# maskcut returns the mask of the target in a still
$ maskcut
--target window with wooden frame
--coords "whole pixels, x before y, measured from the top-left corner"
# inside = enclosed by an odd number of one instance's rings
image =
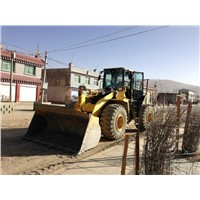
[[[24,70],[24,74],[26,75],[30,75],[35,76],[36,74],[36,67],[32,65],[25,65]]]
[[[10,71],[11,69],[11,61],[2,60],[1,66],[1,70],[4,71]]]

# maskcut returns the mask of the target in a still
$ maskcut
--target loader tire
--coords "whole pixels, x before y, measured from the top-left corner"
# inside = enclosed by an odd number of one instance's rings
[[[115,104],[111,104],[107,106],[106,107],[101,114],[100,121],[101,131],[104,136],[108,139],[112,140],[116,140],[122,137],[125,131],[126,126],[127,122],[127,113],[125,109],[122,105]]]
[[[149,105],[143,105],[141,108],[139,115],[139,125],[138,129],[141,131],[145,131],[146,130],[149,123],[152,122],[153,118],[153,107]]]

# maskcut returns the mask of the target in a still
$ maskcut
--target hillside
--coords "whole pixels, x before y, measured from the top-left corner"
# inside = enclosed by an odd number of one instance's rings
[[[191,85],[183,83],[170,80],[162,80],[150,79],[149,81],[149,85],[154,85],[156,81],[157,89],[158,93],[163,92],[174,93],[178,92],[178,89],[187,89],[195,91],[196,94],[200,95],[200,86]]]

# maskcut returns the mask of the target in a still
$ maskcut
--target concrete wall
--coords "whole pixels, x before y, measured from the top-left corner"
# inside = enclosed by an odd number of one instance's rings
[[[42,68],[36,67],[36,73],[35,77],[37,78],[41,78],[42,76],[41,77],[42,73]]]
[[[18,75],[24,75],[24,64],[19,63],[15,63],[15,72],[14,73]]]

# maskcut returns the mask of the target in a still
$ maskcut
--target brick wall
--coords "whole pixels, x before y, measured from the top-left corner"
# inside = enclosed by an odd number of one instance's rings
[[[49,69],[46,71],[46,75],[47,81],[49,86],[70,86],[70,77],[69,70],[67,69]]]

